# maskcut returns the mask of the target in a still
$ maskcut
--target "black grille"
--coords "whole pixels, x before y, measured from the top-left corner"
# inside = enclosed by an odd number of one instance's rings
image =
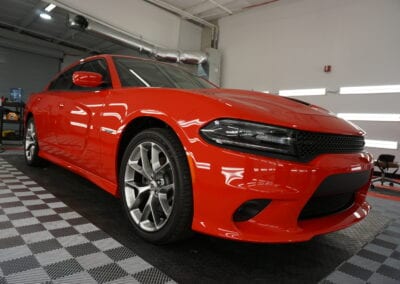
[[[354,202],[354,193],[343,193],[345,194],[340,194],[332,196],[328,196],[316,197],[311,198],[300,214],[299,219],[301,220],[320,217],[336,213],[346,209],[350,207]]]
[[[366,186],[369,180],[371,173],[370,171],[359,172],[333,175],[326,178],[319,186],[313,195],[302,210],[299,217],[300,220],[320,217],[336,213],[349,208],[354,202],[356,192],[365,186]]]
[[[364,147],[364,137],[360,136],[338,135],[299,131],[296,136],[296,152],[298,156],[302,160],[309,160],[320,154],[327,153],[354,153],[363,151]]]

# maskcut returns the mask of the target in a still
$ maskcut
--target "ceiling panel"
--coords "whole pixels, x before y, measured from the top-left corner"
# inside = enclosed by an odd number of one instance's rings
[[[104,52],[96,47],[105,40],[84,32],[73,30],[67,26],[69,14],[70,13],[58,7],[51,12],[52,19],[49,21],[43,20],[39,15],[48,4],[40,0],[1,0],[0,21],[0,28],[6,31],[12,31],[16,34],[21,34],[46,41],[53,44],[55,43],[59,45],[61,50],[68,50],[69,54],[72,46],[78,53],[97,52]],[[5,33],[0,31],[0,37],[5,37]],[[117,44],[116,47],[121,48]]]
[[[260,5],[272,3],[278,0],[191,0],[187,1],[179,0],[163,0],[163,2],[167,3],[173,6],[190,13],[195,16],[197,16],[205,20],[216,20],[222,17],[228,16],[242,11],[253,7],[255,8]]]
[[[206,3],[210,1],[206,0],[167,0],[163,2],[165,2],[170,4],[181,9],[186,10],[190,9],[191,7],[196,6],[202,3]]]
[[[6,21],[15,24],[19,23],[26,15],[30,14],[40,0],[35,0],[33,1],[29,0],[25,1],[21,0],[1,0],[0,21]]]
[[[50,21],[45,21],[39,17],[40,12],[49,4],[39,0],[1,0],[0,19],[0,37],[5,38],[6,31],[16,33],[15,39],[20,35],[29,36],[49,42],[58,44],[61,50],[65,47],[70,52],[73,47],[79,52],[104,52],[112,50],[121,50],[121,45],[111,42],[101,38],[87,32],[83,32],[70,29],[67,25],[69,13],[57,6],[51,13],[53,19]],[[278,1],[276,0],[174,0],[160,0],[150,2],[163,2],[207,21],[211,21],[240,12],[250,6]]]

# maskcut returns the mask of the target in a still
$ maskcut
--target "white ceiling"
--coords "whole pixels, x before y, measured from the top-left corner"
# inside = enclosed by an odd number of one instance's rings
[[[113,53],[118,52],[122,47],[118,44],[107,41],[88,33],[70,29],[67,25],[68,17],[68,12],[58,7],[52,12],[53,20],[46,22],[39,18],[39,13],[49,4],[40,0],[1,0],[0,19],[0,40],[14,40],[21,41],[25,38],[30,38],[44,42],[50,47],[56,45],[65,53],[85,52],[102,53]],[[201,25],[211,21],[215,21],[222,17],[228,16],[244,10],[254,8],[278,1],[279,0],[142,0],[160,7]]]
[[[222,17],[228,16],[239,12],[248,9],[257,7],[263,5],[278,1],[279,0],[163,0],[158,2],[164,2],[169,4],[175,7],[185,11],[193,15],[208,21],[216,20]],[[153,2],[152,0],[147,2]]]
[[[68,12],[58,7],[52,12],[53,21],[45,21],[39,18],[39,14],[48,4],[40,0],[1,0],[0,21],[0,39],[17,41],[21,42],[29,42],[36,43],[40,40],[49,47],[57,45],[57,47],[67,53],[93,52],[97,53],[102,52],[113,52],[117,45],[106,42],[90,34],[70,29],[67,25],[68,19]]]

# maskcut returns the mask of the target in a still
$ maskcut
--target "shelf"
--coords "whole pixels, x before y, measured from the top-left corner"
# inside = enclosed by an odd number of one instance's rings
[[[22,143],[23,139],[22,137],[9,138],[11,137],[2,137],[2,139],[0,140],[5,141],[21,141]]]
[[[22,102],[6,102],[1,106],[6,107],[24,107],[25,104]]]
[[[4,141],[15,141],[22,142],[24,130],[23,119],[24,108],[25,104],[22,102],[6,102],[2,104],[2,112],[0,118],[0,144]],[[19,118],[18,120],[14,120],[4,119],[3,112],[3,111],[7,111],[14,112],[19,114]],[[8,128],[14,128],[10,130],[12,130],[17,133],[19,134],[17,135],[12,135],[8,134],[11,136],[2,137],[3,132],[6,125],[7,125],[6,130]],[[16,127],[11,126],[16,124]]]
[[[5,123],[18,124],[22,122],[21,120],[9,120],[3,119],[3,123]]]

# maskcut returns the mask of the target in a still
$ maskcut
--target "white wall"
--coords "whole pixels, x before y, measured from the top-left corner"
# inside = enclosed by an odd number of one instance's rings
[[[344,85],[381,84],[399,82],[400,12],[400,0],[281,0],[272,4],[263,6],[220,20],[220,48],[223,52],[224,60],[223,82],[225,86],[275,90],[289,88],[303,88],[325,86],[333,90]],[[332,64],[333,71],[329,74],[323,73],[323,65]]]
[[[202,33],[202,28],[199,26],[193,24],[185,20],[181,19],[180,22],[180,26],[178,44],[178,49],[192,51],[198,51],[201,49]]]
[[[342,86],[400,84],[400,0],[280,0],[280,1],[243,12],[220,20],[220,48],[223,54],[222,83],[224,87],[277,91],[281,89],[316,88],[323,87],[335,92]],[[400,94],[364,95],[339,95],[331,93],[320,97],[299,97],[306,101],[323,106],[336,112],[400,113]],[[366,130],[370,139],[394,140],[400,141],[400,123],[356,122]],[[376,155],[383,152],[396,154],[400,161],[400,150],[370,149]],[[332,73],[323,73],[323,65],[332,65]]]
[[[139,37],[147,41],[168,49],[177,49],[181,46],[189,45],[191,49],[200,50],[201,30],[193,24],[185,21],[182,25],[180,17],[141,0],[81,0],[59,0],[57,1],[51,1],[62,6],[71,8],[82,14],[107,23],[126,32],[134,36]],[[193,46],[193,37],[199,37],[198,45]],[[188,28],[192,31],[189,35],[185,32]],[[181,23],[182,27],[183,34],[180,35]]]

